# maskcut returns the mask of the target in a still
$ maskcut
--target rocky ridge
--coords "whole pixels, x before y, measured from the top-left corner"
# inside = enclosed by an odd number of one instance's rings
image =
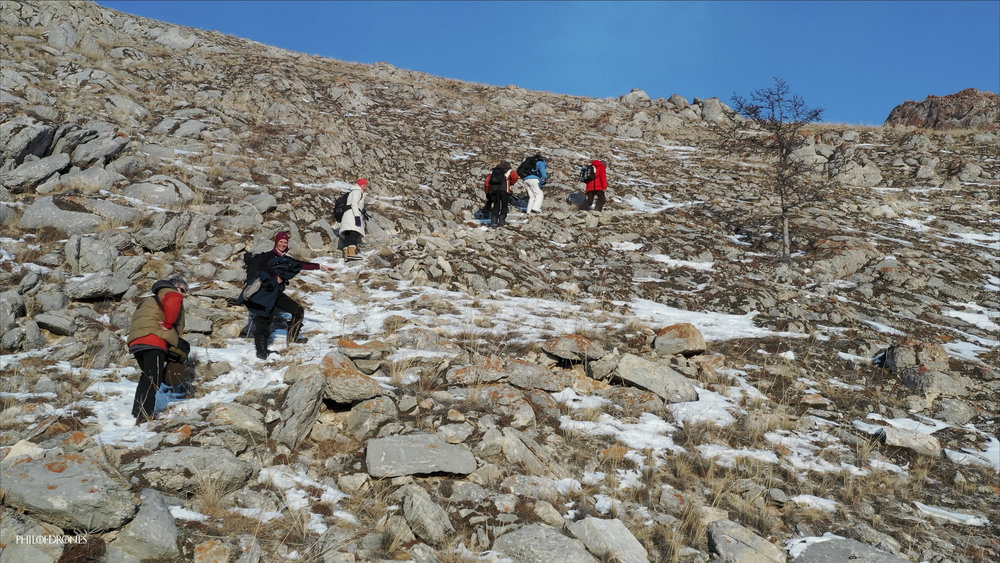
[[[349,64],[123,14],[87,3],[4,2],[0,179],[4,291],[0,298],[5,406],[1,421],[4,557],[223,560],[474,560],[507,557],[520,561],[651,560],[824,560],[827,551],[902,560],[985,561],[996,551],[998,481],[995,467],[962,463],[951,452],[987,452],[999,408],[997,312],[1000,307],[996,134],[818,126],[798,157],[820,165],[835,191],[801,211],[793,228],[794,263],[774,261],[779,242],[765,211],[774,205],[758,161],[739,159],[717,143],[712,126],[729,118],[719,99],[650,99],[642,90],[600,100],[457,82],[380,64]],[[364,266],[343,268],[331,294],[355,302],[360,311],[309,327],[309,349],[280,359],[279,381],[196,412],[169,410],[142,443],[99,444],[100,423],[80,402],[98,393],[88,379],[115,382],[132,366],[122,339],[137,301],[153,281],[177,271],[198,284],[187,304],[192,343],[208,351],[235,346],[245,313],[231,304],[240,289],[242,252],[287,227],[296,245],[320,256],[334,252],[338,232],[329,212],[338,191],[359,175],[376,185]],[[554,172],[542,217],[487,231],[472,217],[481,200],[480,180],[495,161],[538,151],[548,155]],[[761,337],[713,340],[712,326],[663,325],[639,315],[637,302],[751,318]],[[596,156],[610,163],[610,208],[601,214],[577,212],[576,166]],[[663,421],[676,449],[636,445],[581,430],[613,414],[619,428]],[[265,374],[260,364],[236,365],[206,353],[195,369],[193,395],[203,397],[232,375]],[[711,392],[737,398],[732,422],[684,423],[683,408]],[[774,465],[744,457],[729,465],[712,448],[758,450],[775,449]],[[46,534],[89,539],[84,545],[23,544],[14,537]],[[944,506],[982,519],[962,524],[921,506]],[[547,302],[552,317],[509,313],[533,300]],[[799,549],[791,541],[826,532],[846,537]],[[382,321],[341,335],[333,325],[353,326],[352,314]],[[328,292],[320,279],[304,278],[298,296]],[[833,513],[810,503],[817,496],[837,499]],[[567,335],[566,316],[591,329]],[[178,518],[179,508],[207,516],[203,521]],[[898,421],[943,425],[928,433]],[[415,348],[435,355],[399,360]],[[574,408],[598,397],[604,407]]]
[[[884,125],[895,126],[907,126],[934,129],[963,129],[996,130],[1000,129],[1000,95],[993,92],[984,92],[974,88],[970,88],[947,96],[929,96],[923,102],[907,101],[892,109]]]

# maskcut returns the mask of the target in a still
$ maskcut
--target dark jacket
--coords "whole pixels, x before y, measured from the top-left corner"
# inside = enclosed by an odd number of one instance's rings
[[[288,281],[304,269],[315,269],[319,267],[308,268],[311,263],[300,261],[286,255],[282,256],[275,254],[255,275],[250,281],[251,283],[256,279],[260,280],[261,286],[254,294],[241,302],[253,313],[269,316],[273,310]]]

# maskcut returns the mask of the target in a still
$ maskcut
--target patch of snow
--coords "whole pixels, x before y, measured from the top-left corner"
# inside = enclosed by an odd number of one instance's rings
[[[731,448],[714,444],[703,444],[694,448],[705,458],[715,460],[716,464],[728,468],[737,467],[739,459],[751,459],[770,464],[778,464],[780,460],[776,454],[772,451],[758,450],[752,450],[744,448],[738,449]]]
[[[952,309],[942,309],[941,314],[947,316],[957,318],[988,332],[996,332],[1000,331],[1000,324],[991,320],[991,317],[1000,319],[1000,311],[989,310],[975,303],[952,303],[950,304],[965,307],[963,311]]]
[[[720,427],[727,427],[735,423],[737,419],[728,411],[737,407],[732,400],[717,393],[703,388],[696,388],[698,401],[673,403],[666,405],[666,409],[671,413],[676,423],[681,427],[692,424],[710,424]]]
[[[838,504],[835,500],[814,496],[815,495],[802,494],[790,498],[791,501],[801,506],[809,508],[813,508],[827,512],[834,513]]]
[[[170,506],[169,511],[174,518],[178,520],[195,521],[199,522],[208,520],[209,516],[200,513],[180,506]]]
[[[714,262],[696,262],[672,259],[668,255],[658,254],[648,254],[654,261],[666,264],[671,267],[681,267],[704,271],[713,271],[714,266]]]
[[[613,242],[611,246],[612,250],[621,251],[633,251],[641,249],[645,244],[623,241],[616,241],[618,242]]]
[[[985,526],[989,524],[988,519],[984,517],[955,512],[942,508],[921,503],[914,500],[914,506],[921,512],[936,518],[959,524],[974,526]]]

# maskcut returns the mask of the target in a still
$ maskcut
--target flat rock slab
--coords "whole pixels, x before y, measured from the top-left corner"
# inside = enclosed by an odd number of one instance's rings
[[[113,479],[92,458],[79,454],[67,454],[40,459],[16,462],[3,468],[3,486],[6,504],[19,508],[41,520],[69,530],[107,531],[119,528],[136,512],[137,500],[133,494]]]
[[[795,563],[838,563],[848,561],[852,563],[907,563],[909,559],[878,550],[866,544],[848,538],[840,538],[814,543],[795,558]]]
[[[727,519],[719,519],[708,525],[709,545],[712,552],[718,555],[718,560],[745,563],[784,563],[787,559],[785,552],[779,547],[767,541],[742,525]]]
[[[210,483],[224,491],[236,490],[245,484],[252,474],[252,468],[249,463],[239,459],[228,450],[220,447],[203,447],[180,446],[159,450],[141,459],[140,463],[142,476],[155,488],[175,492],[193,492],[206,483]]]
[[[22,229],[40,229],[44,227],[51,227],[70,234],[93,233],[98,231],[98,227],[104,220],[97,214],[63,210],[56,205],[52,196],[43,196],[34,200],[23,213],[18,224]]]
[[[664,364],[650,361],[632,354],[625,354],[620,361],[614,374],[628,383],[650,391],[654,393],[669,403],[690,402],[699,399],[693,381]]]
[[[493,549],[502,553],[520,563],[594,563],[598,561],[588,552],[583,543],[578,540],[565,536],[554,528],[543,524],[532,524],[523,527],[513,532],[503,535],[494,542]]]
[[[585,545],[590,552],[606,557],[610,557],[621,563],[647,563],[649,560],[647,551],[622,522],[617,519],[604,519],[589,517],[579,521],[567,523],[567,529]]]
[[[436,436],[427,434],[415,434],[403,436],[393,436],[369,440],[367,445],[366,462],[369,474],[374,477],[393,477],[418,474],[446,473],[466,475],[476,470],[477,466],[475,457],[469,450],[461,446],[448,444]]]
[[[597,344],[584,337],[577,335],[567,335],[555,338],[543,344],[542,349],[549,354],[565,360],[583,362],[581,361],[596,360],[604,356],[607,353]]]

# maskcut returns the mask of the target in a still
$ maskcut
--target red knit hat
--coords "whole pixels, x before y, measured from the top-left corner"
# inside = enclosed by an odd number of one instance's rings
[[[362,186],[367,186],[369,181],[365,178],[361,178],[356,181],[357,185]]]
[[[276,235],[275,239],[275,243],[279,242],[281,240],[286,240],[286,241],[290,240],[290,234],[286,231],[281,231]]]

